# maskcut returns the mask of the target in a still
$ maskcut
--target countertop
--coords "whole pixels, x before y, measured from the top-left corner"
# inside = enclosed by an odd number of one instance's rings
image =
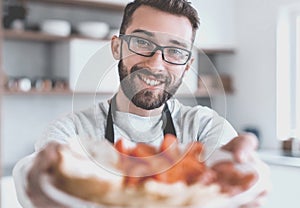
[[[300,168],[300,157],[290,156],[284,155],[284,153],[280,150],[259,150],[258,153],[261,159],[267,163],[270,164],[274,165],[287,166],[298,168]]]
[[[12,176],[1,177],[1,208],[22,208],[22,207],[17,200],[16,192],[13,179]]]

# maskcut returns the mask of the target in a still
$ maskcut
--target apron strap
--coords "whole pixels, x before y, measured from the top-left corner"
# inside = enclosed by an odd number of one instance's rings
[[[116,109],[116,102],[115,95],[111,100],[109,107],[107,118],[105,134],[105,138],[110,142],[111,142],[113,145],[115,140],[114,136],[114,132],[112,114],[112,108],[115,109]],[[163,111],[163,120],[167,121],[164,123],[166,124],[163,130],[164,135],[168,134],[172,134],[175,136],[176,136],[176,132],[175,130],[173,121],[167,103],[166,103],[164,108]]]

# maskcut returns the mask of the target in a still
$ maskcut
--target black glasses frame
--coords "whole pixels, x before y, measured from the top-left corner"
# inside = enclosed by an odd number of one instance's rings
[[[186,49],[176,47],[168,46],[161,46],[152,41],[138,36],[130,35],[122,35],[122,33],[119,37],[123,40],[125,40],[126,41],[128,45],[128,49],[132,52],[138,55],[146,57],[151,57],[155,54],[157,50],[160,50],[162,53],[162,57],[165,62],[175,65],[184,65],[190,60],[191,56],[191,51],[190,51]],[[139,38],[144,39],[150,42],[154,45],[156,46],[152,52],[148,55],[147,55],[140,53],[137,52],[131,49],[130,44],[131,38]],[[177,63],[171,62],[165,59],[164,53],[164,49],[166,49],[167,48],[176,48],[184,51],[188,53],[188,57],[186,61],[183,63]]]

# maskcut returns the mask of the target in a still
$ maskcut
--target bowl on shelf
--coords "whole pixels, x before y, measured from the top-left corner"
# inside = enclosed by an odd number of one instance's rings
[[[40,24],[40,28],[41,32],[53,35],[64,36],[69,36],[71,32],[71,25],[68,21],[56,19],[47,19]]]
[[[101,39],[106,38],[109,32],[109,26],[108,24],[104,22],[92,21],[88,21],[86,22],[80,22],[76,27],[76,29],[79,35],[80,35],[91,38],[97,38]]]
[[[110,38],[115,35],[117,35],[118,37],[119,33],[119,29],[111,29],[108,34],[107,37]]]

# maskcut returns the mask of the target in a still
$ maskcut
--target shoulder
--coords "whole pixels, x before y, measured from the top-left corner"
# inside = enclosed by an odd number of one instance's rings
[[[89,136],[90,137],[94,137],[100,134],[103,130],[104,123],[106,120],[108,109],[108,102],[102,102],[95,105],[85,109],[74,112],[69,113],[54,120],[48,125],[44,132],[42,136],[36,143],[36,149],[39,149],[49,142],[54,141],[66,143],[68,142],[70,138],[73,138],[79,135]]]
[[[66,118],[72,118],[76,124],[78,122],[81,123],[87,121],[92,121],[106,117],[108,113],[109,105],[107,101],[103,101],[83,110],[75,111],[74,112],[69,114]]]
[[[82,126],[86,125],[90,123],[95,123],[98,119],[102,119],[106,118],[108,111],[108,106],[107,102],[101,102],[99,103],[94,105],[88,108],[68,113],[68,114],[57,119],[53,121],[50,125],[51,126],[63,127],[64,126],[71,126],[75,127]]]
[[[176,99],[172,99],[168,101],[168,106],[171,112],[173,118],[177,127],[177,129],[182,135],[184,141],[188,141],[191,137],[194,140],[198,140],[202,141],[206,140],[210,140],[215,138],[219,138],[217,142],[225,143],[232,138],[237,135],[236,131],[228,121],[214,110],[208,107],[199,105],[193,106],[187,106],[181,103]]]
[[[167,103],[172,115],[175,116],[182,116],[193,115],[193,117],[198,116],[196,115],[201,115],[201,117],[205,117],[209,118],[217,115],[216,111],[208,107],[200,105],[190,106],[182,104],[179,100],[175,99],[170,99]]]

